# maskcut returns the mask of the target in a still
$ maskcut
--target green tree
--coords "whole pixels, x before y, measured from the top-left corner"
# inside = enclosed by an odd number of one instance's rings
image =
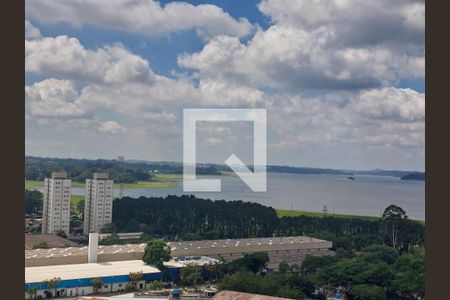
[[[119,239],[119,237],[117,233],[111,233],[110,235],[100,240],[99,244],[102,245],[112,245],[123,244],[123,241]]]
[[[81,215],[81,219],[84,220],[84,214],[85,204],[85,200],[80,200],[77,204],[76,208],[78,213],[79,214]]]
[[[94,294],[97,294],[99,289],[102,287],[103,283],[101,279],[102,278],[95,278],[91,280],[91,285],[92,285],[94,290]]]
[[[202,279],[201,273],[203,268],[199,266],[189,265],[181,269],[180,280],[181,284],[190,286],[191,285],[197,285]]]
[[[355,285],[348,294],[351,296],[351,299],[358,300],[386,300],[386,294],[384,288],[374,285],[366,284],[363,284],[359,285]]]
[[[153,265],[159,269],[162,269],[163,265],[163,262],[171,260],[171,253],[169,248],[164,241],[160,240],[152,240],[147,243],[145,248],[142,260],[147,264]]]
[[[396,249],[398,238],[398,229],[401,225],[406,218],[407,220],[407,216],[404,210],[400,207],[392,204],[386,208],[382,216],[383,221],[386,225],[388,229],[389,234],[392,247]]]
[[[66,231],[60,230],[59,229],[56,233],[56,235],[63,238],[67,238],[67,236],[65,232]]]
[[[130,281],[131,281],[135,288],[136,290],[137,288],[137,282],[141,281],[143,278],[143,272],[141,271],[137,272],[130,272],[128,276]]]
[[[43,281],[43,283],[47,285],[48,289],[50,289],[54,288],[54,295],[56,298],[57,292],[57,286],[61,279],[60,277],[53,277],[55,278],[48,279]]]
[[[382,260],[388,264],[393,264],[397,259],[399,255],[398,251],[395,249],[391,247],[384,245],[370,245],[372,246],[365,247],[362,251],[365,253],[372,254],[376,257]]]
[[[395,274],[394,279],[390,282],[394,291],[404,297],[414,299],[418,297],[425,298],[425,250],[421,248],[411,250],[411,253],[406,253],[399,256],[393,267]]]
[[[306,255],[305,259],[304,260],[301,265],[300,270],[303,274],[312,274],[323,269],[324,269],[329,266],[336,262],[336,258],[335,258],[331,256],[320,256]]]
[[[267,252],[256,252],[254,253],[246,254],[241,258],[235,260],[230,263],[230,266],[233,271],[250,271],[254,273],[257,273],[263,270],[266,266],[269,261],[269,257]]]
[[[288,272],[289,270],[289,264],[285,261],[283,261],[279,263],[279,268],[278,266],[279,272],[283,274]]]
[[[48,249],[49,247],[46,241],[42,241],[37,244],[33,245],[33,249],[40,249],[38,248],[44,249]]]
[[[34,286],[30,286],[27,290],[28,295],[29,294],[31,299],[37,299],[37,293],[38,289],[37,287],[33,285]]]
[[[26,214],[37,213],[42,213],[43,201],[43,197],[42,193],[36,190],[25,190],[25,212]]]
[[[161,282],[157,280],[150,282],[149,287],[150,290],[158,290],[163,289],[164,286],[163,286],[162,282]]]
[[[387,286],[388,282],[393,276],[392,268],[382,260],[378,259],[373,259],[373,256],[362,256],[351,259],[344,260],[336,263],[325,270],[321,274],[325,281],[335,287],[342,286],[346,292],[350,291],[353,286],[363,284],[372,284],[380,286]]]
[[[101,230],[101,233],[117,233],[117,228],[115,224],[113,223],[109,223],[105,224]]]

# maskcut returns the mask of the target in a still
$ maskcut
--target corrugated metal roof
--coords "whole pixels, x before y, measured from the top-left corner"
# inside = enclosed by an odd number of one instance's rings
[[[147,265],[142,260],[131,260],[127,261],[123,261],[100,263],[92,263],[48,266],[30,267],[25,267],[25,283],[40,282],[55,277],[59,277],[63,280],[67,280],[85,278],[101,277],[114,276],[127,275],[131,272],[137,272],[141,271],[146,274],[155,273],[161,273],[157,268]]]

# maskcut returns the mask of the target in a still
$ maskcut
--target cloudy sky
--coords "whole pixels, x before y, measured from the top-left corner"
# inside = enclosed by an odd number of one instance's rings
[[[182,161],[182,108],[266,108],[268,120],[268,163],[298,166],[362,169],[384,168],[389,169],[424,170],[425,97],[424,92],[424,1],[400,0],[395,1],[337,0],[186,1],[180,2],[141,0],[86,0],[82,1],[26,0],[25,47],[26,84],[25,89],[26,155],[83,158],[114,158],[119,155],[136,159]],[[245,162],[252,163],[252,125],[244,122],[234,124],[206,122],[199,124],[198,141],[198,161],[222,163],[233,152]]]

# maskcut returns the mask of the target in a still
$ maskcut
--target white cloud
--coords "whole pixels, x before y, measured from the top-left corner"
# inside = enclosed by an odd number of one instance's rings
[[[34,26],[27,20],[25,20],[25,38],[27,39],[31,39],[40,38],[41,36],[40,29]]]
[[[222,35],[212,38],[200,52],[180,55],[177,63],[184,68],[190,68],[194,72],[170,78],[153,73],[148,61],[132,53],[121,45],[110,45],[88,50],[78,39],[61,36],[50,38],[37,37],[26,42],[26,70],[43,77],[54,77],[26,87],[27,103],[27,126],[39,125],[37,131],[48,125],[45,130],[71,130],[74,136],[81,134],[103,142],[99,147],[107,148],[111,139],[119,137],[140,145],[142,149],[151,144],[162,150],[163,155],[169,151],[178,158],[181,136],[180,116],[182,107],[267,107],[270,149],[276,153],[284,153],[277,158],[294,160],[306,153],[305,148],[311,146],[311,156],[330,158],[333,147],[340,147],[340,155],[344,156],[356,149],[372,149],[380,162],[390,153],[408,152],[414,160],[423,156],[425,101],[424,94],[408,89],[395,88],[401,79],[424,78],[423,40],[419,39],[421,28],[422,4],[414,2],[410,5],[401,1],[390,10],[384,3],[365,4],[359,0],[345,1],[287,1],[285,7],[279,1],[269,0],[261,2],[260,9],[272,19],[273,24],[266,30],[259,29],[249,41],[243,43],[237,37]],[[244,139],[243,131],[222,127],[202,130],[212,138],[204,143],[219,146],[218,133],[225,136],[219,148],[234,147],[235,130],[241,134],[236,140]],[[79,7],[84,4],[63,2],[55,6],[55,12],[64,7]],[[358,14],[347,13],[344,8],[353,3]],[[87,15],[78,25],[89,23]],[[370,9],[378,14],[372,16],[365,11]],[[391,26],[395,27],[389,33],[384,31]],[[362,24],[364,17],[371,26]],[[117,2],[111,5],[116,10]],[[102,16],[111,13],[102,11]]]
[[[127,131],[126,128],[125,128],[115,121],[107,121],[103,123],[102,123],[98,129],[101,133],[112,134],[114,135],[121,134],[125,133]]]
[[[151,36],[191,29],[197,30],[198,34],[205,38],[222,34],[240,37],[247,35],[252,31],[253,26],[244,18],[236,20],[220,8],[214,5],[204,4],[195,6],[184,2],[177,2],[169,3],[163,6],[158,1],[146,0],[95,0],[73,1],[31,0],[27,0],[26,5],[26,16],[46,23],[65,22],[79,27],[85,24],[91,24],[123,31],[135,32]]]
[[[86,49],[76,38],[70,38],[64,35],[53,38],[49,37],[29,41],[25,40],[25,67],[26,71],[45,76],[62,78],[88,82],[118,83],[131,82],[139,82],[150,83],[154,80],[154,76],[149,67],[148,61],[138,56],[131,53],[120,44],[107,46],[94,50],[96,51]]]
[[[413,151],[420,150],[424,143],[424,135],[425,95],[409,89],[387,88],[381,88],[314,98],[290,97],[280,100],[279,106],[283,109],[273,109],[269,115],[269,123],[278,128],[277,133],[282,139],[274,143],[273,148],[279,150],[285,146],[287,150],[298,149],[314,143],[324,147],[335,144],[346,145],[360,145],[364,147],[390,147],[397,148],[408,147]]]
[[[372,1],[358,0],[262,0],[258,6],[260,11],[271,18],[274,23],[285,26],[290,26],[311,31],[322,28],[333,35],[333,42],[346,45],[351,44],[355,46],[372,45],[389,42],[400,43],[411,43],[423,45],[425,22],[425,6],[422,0],[398,0],[394,2],[387,0]]]
[[[51,118],[56,117],[75,118],[83,116],[86,114],[86,110],[79,104],[78,99],[79,95],[74,86],[73,82],[66,80],[60,80],[51,78],[40,82],[34,83],[33,85],[25,87],[25,92],[26,100],[29,112],[29,115],[37,117],[47,117]]]
[[[244,44],[237,38],[222,36],[216,37],[207,43],[201,51],[193,54],[186,53],[178,57],[178,64],[182,67],[193,69],[200,81],[226,81],[265,89],[269,88],[296,93],[310,89],[319,90],[346,90],[370,88],[393,85],[406,78],[424,78],[424,28],[417,25],[424,21],[421,11],[422,3],[399,1],[392,5],[382,1],[374,3],[360,0],[342,1],[290,1],[266,0],[259,5],[260,10],[272,18],[273,24],[266,30],[258,30],[251,40]],[[407,14],[410,11],[414,12],[413,17]]]
[[[413,74],[420,76],[421,58],[407,56],[403,53],[397,53],[387,48],[380,47],[358,48],[349,47],[341,49],[337,49],[329,46],[328,41],[330,34],[320,29],[313,32],[308,32],[298,28],[274,25],[265,31],[259,31],[247,45],[241,44],[238,39],[229,37],[218,37],[210,41],[199,53],[179,55],[178,62],[180,66],[194,69],[201,81],[225,81],[248,85],[259,88],[273,88],[285,91],[298,92],[308,89],[343,89],[368,88],[388,85],[396,82],[399,78],[399,73],[406,75]],[[413,63],[415,67],[407,67]]]
[[[424,94],[408,89],[383,88],[383,89],[370,90],[361,92],[359,96],[351,104],[354,111],[368,118],[383,120],[389,120],[399,122],[416,122],[425,120],[425,99]]]

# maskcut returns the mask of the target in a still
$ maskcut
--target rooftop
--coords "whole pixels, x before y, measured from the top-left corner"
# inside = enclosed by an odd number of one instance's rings
[[[223,248],[227,248],[231,247],[235,248],[238,247],[242,248],[256,246],[264,246],[262,245],[271,246],[281,245],[302,244],[311,244],[328,243],[327,241],[319,239],[303,236],[292,236],[290,237],[280,237],[260,238],[238,239],[209,240],[198,241],[194,241],[172,242],[167,243],[170,247],[172,252],[178,249],[186,250],[191,249]]]
[[[219,260],[210,257],[204,256],[199,257],[189,256],[191,257],[175,258],[167,262],[164,262],[164,266],[170,267],[181,268],[188,265],[201,266],[214,264],[219,262]]]
[[[213,298],[213,300],[231,300],[229,299],[238,300],[287,300],[290,298],[283,298],[264,295],[248,293],[232,291],[224,290],[216,294]]]
[[[324,240],[302,236],[294,236],[290,237],[281,237],[261,238],[239,239],[208,240],[198,241],[168,242],[167,244],[171,249],[173,256],[184,256],[187,249],[194,251],[210,249],[222,249],[225,251],[231,249],[245,252],[245,248],[253,248],[259,246],[271,246],[275,247],[285,245],[313,245],[319,247],[330,248],[330,242]],[[87,256],[87,246],[75,247],[25,250],[25,259],[77,256]],[[124,244],[122,245],[100,245],[98,251],[98,255],[107,254],[130,253],[141,253],[144,251],[146,244]]]
[[[131,260],[127,261],[123,261],[100,263],[87,263],[81,264],[59,265],[32,267],[25,267],[25,283],[40,282],[55,277],[59,277],[63,280],[70,280],[75,279],[99,277],[114,276],[127,275],[131,272],[137,272],[141,271],[145,274],[154,273],[161,273],[158,269],[145,264],[140,260]]]

